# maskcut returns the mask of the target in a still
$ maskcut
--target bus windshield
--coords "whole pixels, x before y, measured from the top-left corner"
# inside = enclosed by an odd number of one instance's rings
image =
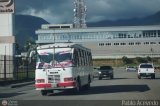
[[[69,64],[72,59],[72,53],[64,51],[62,51],[58,52],[54,53],[56,54],[44,52],[38,54],[37,62],[39,62],[38,68],[49,67],[62,67],[68,63]]]
[[[39,62],[44,63],[50,63],[53,59],[53,54],[48,53],[46,54],[39,54],[38,56]]]
[[[54,56],[55,61],[59,62],[68,61],[66,60],[71,60],[71,53],[56,53]]]

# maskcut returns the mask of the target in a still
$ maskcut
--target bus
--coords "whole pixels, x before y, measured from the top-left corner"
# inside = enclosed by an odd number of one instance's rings
[[[90,83],[92,82],[93,78],[93,67],[91,50],[79,44],[71,43],[54,43],[56,44],[52,44],[42,45],[37,47],[37,58],[35,74],[35,84],[36,90],[41,90],[41,94],[45,96],[46,95],[49,93],[54,93],[54,90],[65,90],[69,89],[75,91],[73,92],[78,93],[82,88],[89,89],[90,87]]]

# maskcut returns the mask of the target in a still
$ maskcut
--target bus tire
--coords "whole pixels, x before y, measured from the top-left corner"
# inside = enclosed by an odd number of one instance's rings
[[[81,89],[81,84],[79,78],[78,78],[76,82],[76,85],[74,89],[74,93],[79,93]]]
[[[48,93],[48,91],[46,90],[41,90],[41,94],[42,96],[46,96]]]
[[[89,90],[90,88],[91,79],[89,75],[88,77],[88,83],[84,86],[85,90]]]
[[[84,86],[85,90],[89,90],[90,88],[90,83],[89,83]]]

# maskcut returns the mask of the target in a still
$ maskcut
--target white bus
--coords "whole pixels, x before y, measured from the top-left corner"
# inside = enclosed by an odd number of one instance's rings
[[[93,77],[92,73],[93,69],[92,64],[92,57],[91,50],[80,45],[72,43],[56,43],[54,44],[43,45],[38,47],[37,48],[37,61],[35,75],[35,84],[36,90],[41,90],[41,94],[43,95],[47,95],[48,92],[50,92],[54,93],[54,90],[60,90],[73,89],[73,91],[78,92],[80,91],[82,87],[86,88],[86,89],[90,88],[90,84],[92,81]]]

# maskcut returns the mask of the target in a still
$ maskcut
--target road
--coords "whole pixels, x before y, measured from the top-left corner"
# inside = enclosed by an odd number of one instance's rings
[[[54,94],[50,94],[47,96],[41,96],[40,91],[36,91],[34,87],[34,85],[30,85],[22,87],[16,88],[11,88],[8,86],[4,87],[0,87],[0,99],[9,98],[9,99],[20,100],[160,100],[160,72],[157,72],[156,75],[156,79],[145,78],[139,79],[137,77],[137,73],[135,72],[126,72],[124,68],[118,68],[114,70],[114,79],[110,80],[111,79],[105,79],[101,80],[95,79],[94,80],[91,85],[91,89],[86,91],[83,91],[76,95],[72,94],[68,92],[61,92]]]

